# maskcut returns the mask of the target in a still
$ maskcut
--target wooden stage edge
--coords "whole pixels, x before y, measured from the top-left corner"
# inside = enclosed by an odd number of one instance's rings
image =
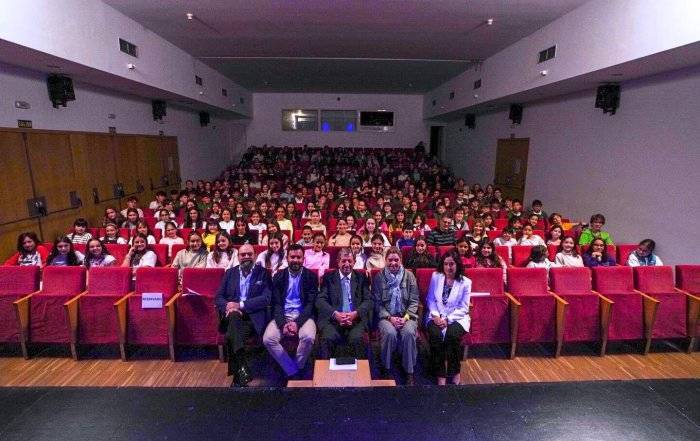
[[[224,387],[229,386],[231,380],[226,374],[226,364],[218,361],[213,353],[183,354],[184,361],[170,362],[165,355],[136,354],[131,361],[124,362],[113,356],[87,354],[79,361],[72,360],[66,351],[43,350],[27,361],[17,355],[0,352],[0,387]],[[512,360],[506,359],[502,351],[493,349],[474,351],[462,365],[462,384],[490,384],[536,382],[589,381],[655,379],[700,379],[700,352],[688,354],[682,351],[665,349],[645,355],[632,351],[619,352],[600,357],[590,350],[553,358],[546,348],[536,345]],[[255,376],[251,386],[276,386],[283,384],[278,370],[269,356],[260,351],[253,369]],[[429,378],[420,378],[419,384],[432,384]],[[417,380],[423,375],[417,371]]]

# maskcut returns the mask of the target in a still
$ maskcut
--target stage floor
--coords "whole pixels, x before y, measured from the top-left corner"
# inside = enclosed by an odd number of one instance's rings
[[[682,440],[697,441],[700,437],[700,380],[638,381],[542,383],[445,387],[429,386],[361,389],[203,388],[0,388],[0,440],[93,440],[114,439],[137,440],[323,440],[537,440]]]

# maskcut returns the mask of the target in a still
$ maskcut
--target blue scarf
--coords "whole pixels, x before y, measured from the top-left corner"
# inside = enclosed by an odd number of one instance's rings
[[[402,315],[404,309],[401,300],[401,287],[400,289],[401,282],[404,276],[404,269],[402,265],[395,275],[386,266],[383,270],[385,280],[391,294],[390,309],[390,314],[393,316],[398,316]]]

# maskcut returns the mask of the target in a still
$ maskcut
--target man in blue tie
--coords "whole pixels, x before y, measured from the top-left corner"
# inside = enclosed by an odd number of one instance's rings
[[[245,343],[249,336],[254,332],[258,335],[262,334],[268,322],[268,308],[271,298],[271,278],[266,269],[261,266],[254,266],[254,250],[252,245],[242,245],[238,252],[239,265],[227,270],[215,298],[215,304],[226,328],[226,344],[228,348],[228,374],[233,376],[232,386],[245,387],[252,378],[246,362]]]
[[[337,356],[336,351],[337,347],[343,343],[352,347],[353,356],[359,359],[364,358],[365,352],[363,341],[363,335],[368,326],[370,311],[372,307],[367,276],[363,271],[354,271],[355,258],[349,248],[344,248],[339,251],[337,260],[339,269],[323,276],[320,292],[316,302],[316,307],[318,311],[318,325],[321,331],[321,357]]]

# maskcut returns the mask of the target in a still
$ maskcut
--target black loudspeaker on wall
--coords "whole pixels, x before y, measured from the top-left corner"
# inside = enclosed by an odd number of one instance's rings
[[[152,105],[153,119],[156,120],[162,120],[163,117],[166,116],[166,104],[164,101],[158,100],[154,100],[153,102],[152,100]]]
[[[510,107],[509,115],[509,119],[511,119],[514,125],[515,124],[521,124],[522,120],[523,111],[523,107],[520,105],[516,104],[512,104]]]
[[[620,86],[616,84],[606,84],[598,86],[596,97],[595,108],[602,108],[604,113],[610,112],[611,116],[615,114],[620,102]]]
[[[476,115],[471,113],[465,115],[465,126],[470,129],[475,129],[476,119]]]
[[[199,118],[200,124],[202,127],[206,127],[210,122],[210,116],[208,112],[205,112],[203,111],[199,113]]]
[[[68,77],[59,75],[50,75],[47,80],[48,92],[50,100],[54,108],[58,108],[60,106],[66,107],[68,101],[74,101],[75,97],[72,80]]]

